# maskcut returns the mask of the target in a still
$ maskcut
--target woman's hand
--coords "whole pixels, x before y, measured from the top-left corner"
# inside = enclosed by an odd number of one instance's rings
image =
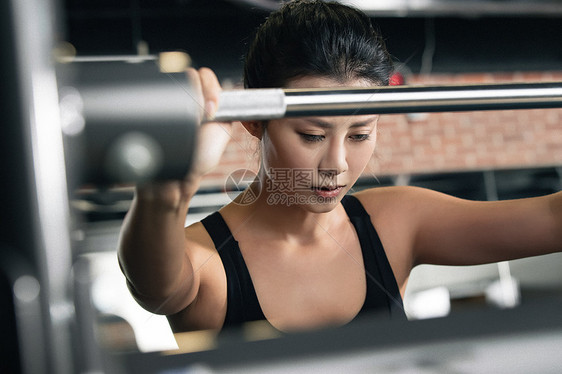
[[[186,177],[186,181],[197,180],[212,170],[217,166],[226,147],[232,135],[232,123],[218,122],[212,122],[219,104],[219,97],[221,88],[217,78],[213,71],[207,68],[203,68],[196,70],[190,67],[186,73],[196,94],[195,99],[201,109],[200,117],[201,123],[194,156],[194,160],[190,172]]]
[[[213,71],[207,68],[196,69],[188,68],[186,73],[192,88],[192,95],[186,99],[196,101],[196,105],[200,110],[198,117],[200,126],[194,152],[191,168],[183,180],[158,181],[137,185],[137,199],[144,202],[154,202],[186,213],[189,201],[199,188],[201,178],[217,166],[232,134],[232,123],[220,122],[211,122],[218,108],[221,87],[217,78]]]

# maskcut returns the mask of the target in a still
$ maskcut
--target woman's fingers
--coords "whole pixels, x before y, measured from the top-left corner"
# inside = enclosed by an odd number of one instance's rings
[[[205,68],[201,68],[199,71],[199,75],[201,84],[201,88],[205,102],[204,101],[205,118],[208,120],[212,120],[214,117],[218,107],[219,101],[219,96],[221,91],[221,87],[218,79],[215,74],[211,69]]]
[[[200,124],[204,111],[204,99],[202,93],[202,86],[199,74],[197,70],[193,68],[187,68],[185,72],[188,79],[188,81],[191,86],[191,99],[195,101],[196,106],[198,109],[198,121]]]
[[[198,70],[191,68],[186,69],[186,73],[195,95],[194,99],[196,102],[200,110],[199,119],[212,120],[217,110],[221,88],[219,81],[214,72],[208,68],[202,68]]]
[[[219,162],[228,142],[230,141],[232,130],[232,123],[220,123],[212,121],[218,108],[221,89],[218,79],[213,71],[207,68],[203,68],[196,70],[191,68],[186,71],[188,78],[191,82],[200,111],[202,119],[206,120],[202,125],[199,130],[197,145],[195,150],[193,166],[189,176],[201,176],[212,170]]]

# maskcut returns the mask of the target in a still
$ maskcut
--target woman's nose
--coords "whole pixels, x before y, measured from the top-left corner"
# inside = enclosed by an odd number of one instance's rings
[[[325,152],[319,166],[321,169],[329,171],[334,174],[337,175],[344,173],[348,169],[347,158],[347,154],[345,146],[343,141],[336,139],[332,139],[326,146]]]

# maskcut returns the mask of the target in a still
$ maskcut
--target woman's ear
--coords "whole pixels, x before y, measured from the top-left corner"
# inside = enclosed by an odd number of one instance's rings
[[[250,134],[260,140],[262,139],[264,127],[262,122],[260,121],[242,121],[241,123]]]

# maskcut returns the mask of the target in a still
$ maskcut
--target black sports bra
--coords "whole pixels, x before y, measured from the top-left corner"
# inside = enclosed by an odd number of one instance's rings
[[[347,194],[341,201],[358,235],[362,251],[367,281],[367,289],[365,301],[359,313],[355,318],[370,313],[384,314],[390,317],[405,318],[402,300],[395,278],[377,233],[371,222],[370,217],[356,197]],[[223,328],[237,327],[246,322],[266,319],[259,303],[253,283],[237,242],[219,212],[215,212],[202,220],[203,225],[211,237],[224,265],[227,281],[227,310]]]

